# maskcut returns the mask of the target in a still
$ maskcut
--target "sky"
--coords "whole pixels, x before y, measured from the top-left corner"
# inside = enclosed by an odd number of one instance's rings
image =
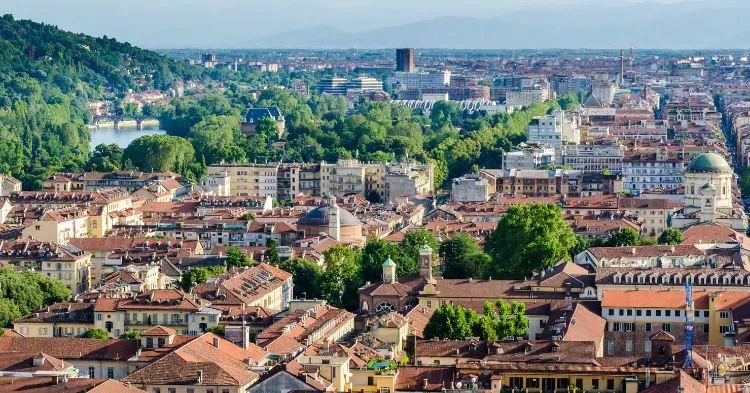
[[[627,4],[638,8],[643,0],[383,0],[114,0],[2,0],[2,13],[11,13],[18,19],[29,19],[56,25],[67,30],[98,36],[105,35],[148,48],[229,48],[241,46],[245,43],[304,28],[324,26],[348,33],[358,33],[385,27],[451,16],[488,18],[505,15],[520,10],[548,9],[552,7],[580,7],[588,4],[620,6]],[[746,1],[742,0],[702,0],[714,3]],[[650,0],[649,2],[672,3],[686,0]]]

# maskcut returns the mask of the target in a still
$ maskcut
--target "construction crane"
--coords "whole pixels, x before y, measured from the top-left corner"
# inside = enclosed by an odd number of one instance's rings
[[[694,324],[694,306],[692,289],[692,283],[686,280],[684,285],[686,302],[685,309],[685,333],[684,338],[685,356],[684,365],[683,367],[687,369],[692,368],[693,364],[692,359],[693,330]]]

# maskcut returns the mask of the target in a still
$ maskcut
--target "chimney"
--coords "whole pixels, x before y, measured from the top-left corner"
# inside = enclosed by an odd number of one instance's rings
[[[213,340],[213,346],[218,349],[220,345],[220,339],[218,337],[214,337]]]

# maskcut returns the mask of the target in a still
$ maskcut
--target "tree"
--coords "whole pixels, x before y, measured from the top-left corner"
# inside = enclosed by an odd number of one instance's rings
[[[193,285],[198,284],[205,283],[207,279],[221,275],[227,271],[221,266],[209,266],[207,267],[192,267],[187,270],[182,272],[179,283],[180,288],[185,292],[190,292]]]
[[[569,251],[575,244],[575,236],[568,224],[562,217],[561,208],[555,205],[534,204],[510,206],[507,213],[502,217],[495,230],[488,237],[485,244],[485,250],[492,260],[489,270],[491,275],[500,278],[520,278],[531,275],[532,270],[554,266],[559,260],[569,259]]]
[[[204,157],[207,164],[212,164],[220,162],[239,163],[246,161],[245,153],[238,143],[244,138],[240,131],[240,122],[238,118],[233,116],[208,116],[192,127],[189,135],[196,155]]]
[[[362,281],[370,281],[374,282],[379,281],[382,277],[382,265],[389,257],[395,262],[397,267],[396,271],[398,276],[406,276],[418,272],[418,263],[414,260],[404,254],[404,251],[395,244],[378,238],[373,238],[368,240],[361,252],[360,273],[360,277]]]
[[[226,264],[228,268],[236,267],[239,268],[250,266],[252,264],[250,258],[245,254],[236,246],[230,246],[227,248],[226,259]]]
[[[518,302],[507,303],[500,299],[498,299],[495,304],[497,311],[498,324],[497,325],[497,334],[500,339],[515,337],[526,337],[529,324],[528,317],[526,317],[526,307],[524,303]]]
[[[266,249],[264,252],[264,257],[263,261],[270,264],[277,265],[280,263],[280,259],[278,251],[278,245],[276,240],[271,239],[266,242]]]
[[[290,259],[280,263],[279,268],[292,274],[293,275],[294,291],[297,296],[302,296],[305,298],[322,298],[321,285],[323,270],[316,264],[310,261],[303,259]]]
[[[626,246],[637,246],[641,244],[641,236],[638,232],[631,228],[622,228],[612,234],[606,244],[611,247]]]
[[[467,313],[464,308],[460,306],[455,307],[449,303],[445,303],[435,310],[424,329],[424,335],[426,339],[436,338],[457,340],[472,336],[473,332],[472,327],[467,321],[466,316],[473,312],[470,308]]]
[[[137,168],[143,171],[169,171],[182,172],[189,164],[193,162],[195,152],[193,146],[186,140],[180,137],[156,134],[152,135],[142,136],[134,140],[125,150],[123,154],[123,159],[128,160]]]
[[[95,328],[86,331],[80,336],[81,338],[100,339],[108,339],[110,334],[106,331],[101,329]]]
[[[673,228],[666,228],[662,233],[657,240],[659,244],[664,244],[675,245],[683,242],[684,238],[683,234],[679,229]]]
[[[140,340],[141,336],[141,331],[130,331],[124,333],[119,336],[119,339],[123,339]]]
[[[320,281],[320,285],[322,297],[330,304],[337,307],[344,307],[350,310],[358,310],[358,290],[364,282],[361,278],[360,267],[360,262],[361,254],[347,245],[339,244],[327,250],[323,253],[326,266]]]
[[[435,253],[438,249],[438,241],[434,235],[429,231],[425,229],[413,229],[415,230],[410,230],[406,233],[402,242],[401,243],[401,248],[404,255],[410,258],[418,264],[419,258],[419,249],[426,245],[430,247]]]
[[[575,237],[575,245],[570,249],[570,254],[572,260],[575,256],[591,247],[591,243],[588,238],[582,235],[576,234]]]
[[[225,337],[225,327],[222,325],[218,325],[209,328],[205,331],[212,333],[221,337]]]
[[[440,245],[439,254],[443,261],[443,277],[448,278],[479,278],[483,277],[487,266],[483,251],[472,237],[464,233],[460,233],[445,241]]]
[[[71,294],[69,289],[61,282],[31,271],[18,271],[11,267],[0,268],[0,327],[7,326],[15,319],[36,310],[45,305],[49,305],[69,299]]]

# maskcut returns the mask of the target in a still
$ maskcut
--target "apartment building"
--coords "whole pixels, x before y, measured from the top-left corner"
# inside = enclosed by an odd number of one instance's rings
[[[639,195],[641,191],[655,188],[670,189],[678,188],[683,185],[683,173],[686,163],[684,159],[673,154],[669,154],[665,151],[659,151],[653,154],[647,153],[638,153],[627,154],[623,161],[623,188],[634,195]]]
[[[563,111],[556,111],[550,115],[534,117],[528,127],[527,132],[527,142],[534,144],[547,145],[557,149],[561,148],[564,143],[575,144],[580,143],[580,131],[578,127],[579,120],[576,115],[567,113]]]
[[[207,176],[212,177],[228,176],[230,179],[230,195],[235,196],[270,196],[276,200],[278,197],[278,183],[277,179],[279,168],[279,164],[270,164],[266,165],[260,164],[215,164],[207,167]]]
[[[595,144],[567,145],[562,146],[562,157],[563,165],[569,166],[574,170],[578,170],[587,173],[600,173],[605,170],[615,174],[622,173],[622,169],[625,147],[617,142],[607,142]]]
[[[537,169],[548,165],[553,166],[561,162],[561,158],[555,148],[537,145],[527,145],[523,143],[511,151],[503,153],[502,169],[506,170],[515,169]]]
[[[61,244],[67,244],[69,239],[79,237],[89,237],[88,224],[89,215],[87,211],[74,207],[71,208],[52,210],[45,212],[40,219],[22,229],[22,234],[39,241]]]
[[[268,310],[282,311],[289,307],[289,303],[293,298],[293,286],[291,274],[266,263],[260,264],[242,271],[224,276],[210,282],[196,285],[191,292],[199,298],[211,303],[211,307],[228,312],[231,308],[238,309],[245,307],[262,307]]]
[[[161,289],[146,292],[127,298],[100,298],[95,301],[93,310],[94,314],[94,328],[105,330],[113,337],[118,337],[125,332],[134,331],[140,331],[150,327],[160,325],[168,327],[183,335],[195,335],[207,331],[207,329],[218,325],[221,311],[203,306],[187,294],[175,289]]]
[[[556,195],[580,196],[582,189],[582,172],[571,170],[518,170],[512,169],[503,171],[502,175],[497,178],[496,188],[497,192],[505,195],[540,197]]]
[[[133,192],[145,186],[160,183],[167,180],[180,180],[179,175],[171,172],[151,172],[129,171],[120,171],[116,172],[90,172],[68,173],[61,173],[53,175],[43,180],[42,185],[42,189],[48,191],[94,191],[111,188],[123,188],[129,192]]]

